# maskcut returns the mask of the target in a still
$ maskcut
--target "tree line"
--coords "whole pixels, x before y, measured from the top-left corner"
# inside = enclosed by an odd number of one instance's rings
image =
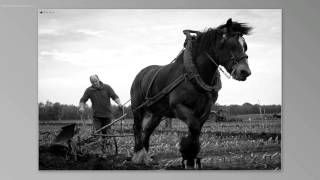
[[[92,108],[87,105],[86,104],[84,113],[80,114],[78,106],[72,105],[61,104],[58,102],[53,103],[49,101],[44,102],[46,103],[39,102],[39,120],[78,120],[82,118],[85,119],[92,119]],[[119,117],[123,114],[122,110],[117,106],[113,105],[111,106],[112,110],[113,117]],[[124,113],[126,113],[128,118],[133,117],[131,110],[131,109],[130,105],[129,107],[123,107]]]
[[[39,102],[39,121],[48,120],[78,120],[82,118],[85,119],[92,119],[92,111],[91,107],[87,106],[85,107],[85,111],[81,116],[76,105],[71,105],[61,104],[58,102],[54,102],[46,101],[45,103]],[[276,114],[281,113],[281,105],[261,105],[255,104],[245,103],[242,105],[222,105],[216,104],[212,107],[212,111],[216,111],[221,110],[225,111],[228,115],[232,115],[255,114]],[[116,118],[121,116],[123,112],[118,106],[112,105],[112,109],[113,117]],[[123,109],[125,114],[127,114],[126,118],[133,118],[132,112],[131,110],[131,106],[125,106]]]
[[[255,114],[277,114],[281,113],[281,105],[263,105],[255,104],[245,103],[241,105],[224,105],[214,104],[216,105],[212,106],[212,110],[216,111],[221,110],[225,112],[229,115],[231,116],[236,115]]]

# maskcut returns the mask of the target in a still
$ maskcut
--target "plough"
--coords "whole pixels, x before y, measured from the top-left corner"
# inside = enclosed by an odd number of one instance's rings
[[[77,157],[86,155],[90,150],[94,149],[94,146],[100,146],[101,152],[96,154],[103,157],[110,156],[114,156],[118,155],[118,148],[117,137],[124,137],[133,136],[133,134],[123,133],[122,122],[127,115],[125,114],[122,108],[122,115],[114,120],[110,123],[99,129],[94,131],[90,136],[82,139],[78,136],[75,141],[73,137],[79,133],[81,128],[77,127],[75,123],[70,125],[64,126],[60,132],[51,143],[50,148],[51,152],[57,154],[64,155],[68,160],[72,155],[75,161]],[[116,131],[117,130],[112,131],[110,127],[120,121],[121,123],[120,133]],[[86,124],[82,116],[81,117],[82,125],[82,129],[85,129]],[[102,134],[101,131],[106,128],[110,128],[107,132],[107,134]]]

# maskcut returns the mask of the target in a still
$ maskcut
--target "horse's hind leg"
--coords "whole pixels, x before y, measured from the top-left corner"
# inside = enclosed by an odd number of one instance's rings
[[[134,150],[135,153],[139,151],[143,148],[142,137],[142,123],[144,115],[144,112],[141,110],[137,110],[133,112],[134,120],[133,126],[134,136],[135,143]]]
[[[140,126],[140,134],[137,133],[138,136],[139,134],[139,138],[136,137],[136,144],[135,149],[138,148],[135,151],[135,153],[132,159],[133,162],[137,164],[147,164],[147,165],[151,162],[151,158],[149,156],[147,151],[149,150],[149,140],[150,136],[155,128],[157,127],[161,120],[161,117],[155,116],[154,116],[151,114],[150,116],[146,115],[145,116],[142,122],[144,123],[139,124]]]
[[[145,112],[141,109],[137,110],[133,113],[134,118],[134,122],[133,127],[135,140],[134,153],[133,157],[132,158],[132,162],[138,164],[148,164],[149,161],[146,150],[145,149],[143,143],[142,130],[142,126],[143,120],[145,116]]]
[[[142,134],[143,144],[146,150],[149,151],[149,142],[150,136],[155,129],[160,123],[162,118],[162,116],[151,115],[153,116],[151,118],[147,120],[147,118],[143,123],[143,129]]]

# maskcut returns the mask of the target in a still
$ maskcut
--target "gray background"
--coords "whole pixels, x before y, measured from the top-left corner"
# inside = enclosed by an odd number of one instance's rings
[[[319,19],[319,1],[303,1],[293,0],[289,1],[261,0],[256,1],[242,0],[232,0],[220,2],[216,0],[190,0],[186,1],[178,0],[159,0],[155,1],[141,0],[129,0],[107,1],[93,0],[89,1],[79,0],[57,2],[40,0],[31,2],[15,1],[0,1],[0,81],[1,87],[0,100],[1,123],[0,138],[0,179],[7,179],[87,179],[151,179],[198,179],[202,178],[219,179],[270,179],[274,180],[281,179],[320,179],[319,167],[320,159],[319,133],[317,130],[320,126],[318,118],[318,104],[320,88],[318,78],[320,30]],[[37,8],[211,8],[279,8],[283,9],[283,149],[283,167],[281,172],[265,171],[203,171],[199,172],[189,171],[68,171],[38,171],[38,141],[37,80]]]

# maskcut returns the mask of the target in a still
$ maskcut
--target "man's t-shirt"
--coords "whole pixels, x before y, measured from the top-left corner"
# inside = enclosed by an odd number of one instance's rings
[[[101,82],[99,82],[103,85],[99,88],[96,88],[92,86],[87,88],[83,96],[80,100],[80,102],[85,103],[86,103],[88,99],[90,99],[92,104],[93,114],[94,117],[101,117],[112,118],[111,106],[110,99],[111,98],[114,100],[118,98],[118,97],[110,86]]]

